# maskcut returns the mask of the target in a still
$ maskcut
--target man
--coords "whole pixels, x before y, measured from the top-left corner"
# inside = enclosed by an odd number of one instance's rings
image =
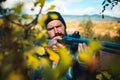
[[[45,24],[47,32],[49,36],[49,40],[50,38],[51,40],[49,43],[50,48],[51,47],[56,47],[54,45],[58,43],[58,40],[61,40],[63,37],[67,35],[66,30],[66,25],[64,20],[61,15],[57,12],[49,12],[47,15],[48,18],[46,19]]]
[[[49,40],[48,44],[50,48],[51,47],[55,52],[57,50],[57,46],[55,45],[60,44],[59,41],[60,40],[65,36],[67,35],[66,28],[66,24],[63,18],[60,13],[53,11],[50,12],[48,12],[47,15],[47,19],[45,20],[45,24],[47,32],[49,36]],[[92,77],[93,75],[91,77],[91,71],[87,68],[85,64],[81,64],[78,60],[75,60],[73,65],[69,70],[66,76],[68,80],[93,80],[94,77],[95,80],[95,76],[93,77]],[[86,44],[82,43],[84,44],[79,43],[77,47],[71,47],[73,54],[72,54],[76,59],[76,53],[79,49],[79,51],[84,49],[86,46]],[[90,78],[92,79],[89,79]]]

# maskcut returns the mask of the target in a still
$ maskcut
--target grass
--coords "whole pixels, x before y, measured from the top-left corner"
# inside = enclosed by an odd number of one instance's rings
[[[120,23],[116,21],[117,22],[113,21],[115,22],[93,22],[93,24],[94,24],[92,29],[94,33],[94,35],[97,35],[95,36],[99,35],[103,36],[107,34],[111,35],[110,36],[110,37],[114,37],[120,35],[116,33],[118,32],[117,31],[120,27]],[[82,22],[67,22],[67,30],[68,34],[70,34],[75,31],[77,30],[78,31],[81,33],[85,33],[84,32],[83,26],[79,26],[79,24]]]

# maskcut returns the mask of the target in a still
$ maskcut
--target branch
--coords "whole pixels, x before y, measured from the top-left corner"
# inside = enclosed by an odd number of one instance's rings
[[[105,15],[103,14],[106,9],[107,6],[111,5],[111,10],[114,9],[112,8],[118,4],[119,1],[120,3],[120,0],[104,0],[102,4],[103,5],[103,9],[101,13],[102,15],[103,16]],[[105,17],[101,17],[103,18]]]
[[[21,24],[13,21],[8,18],[8,16],[4,16],[5,19],[10,22],[19,26],[23,27],[24,29],[24,25]]]
[[[41,7],[39,11],[34,20],[27,24],[26,25],[28,29],[29,29],[37,24],[38,19],[40,14],[41,14],[42,10],[43,7]]]
[[[41,14],[42,10],[43,7],[41,7],[37,15],[36,16],[30,23],[26,24],[22,24],[14,21],[10,19],[9,18],[8,16],[10,15],[5,15],[5,13],[8,13],[3,11],[6,10],[7,11],[7,9],[3,9],[4,8],[0,7],[1,11],[0,9],[1,13],[1,15],[2,15],[4,19],[12,23],[22,27],[26,29],[29,29],[37,24],[38,19],[40,14]]]

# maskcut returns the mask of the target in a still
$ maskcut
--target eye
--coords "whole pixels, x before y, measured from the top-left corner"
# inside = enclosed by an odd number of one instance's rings
[[[55,28],[53,28],[53,27],[51,28],[47,28],[48,32],[49,31]]]
[[[58,26],[55,27],[57,28],[62,27],[62,25],[58,25]]]

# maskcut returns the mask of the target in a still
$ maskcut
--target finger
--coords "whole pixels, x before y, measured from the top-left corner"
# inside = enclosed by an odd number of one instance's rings
[[[57,52],[58,50],[57,46],[55,45],[53,45],[52,48],[53,51]]]
[[[82,43],[79,43],[78,46],[78,51],[81,52],[83,51],[83,47]]]
[[[56,44],[58,42],[55,40],[50,40],[48,43],[49,48],[50,47]]]
[[[60,43],[57,43],[56,46],[64,48],[62,47],[66,47],[62,44]]]
[[[57,36],[52,39],[56,40],[60,40],[63,39],[59,36]]]
[[[86,43],[81,44],[83,45],[83,49],[87,49],[88,47]]]

